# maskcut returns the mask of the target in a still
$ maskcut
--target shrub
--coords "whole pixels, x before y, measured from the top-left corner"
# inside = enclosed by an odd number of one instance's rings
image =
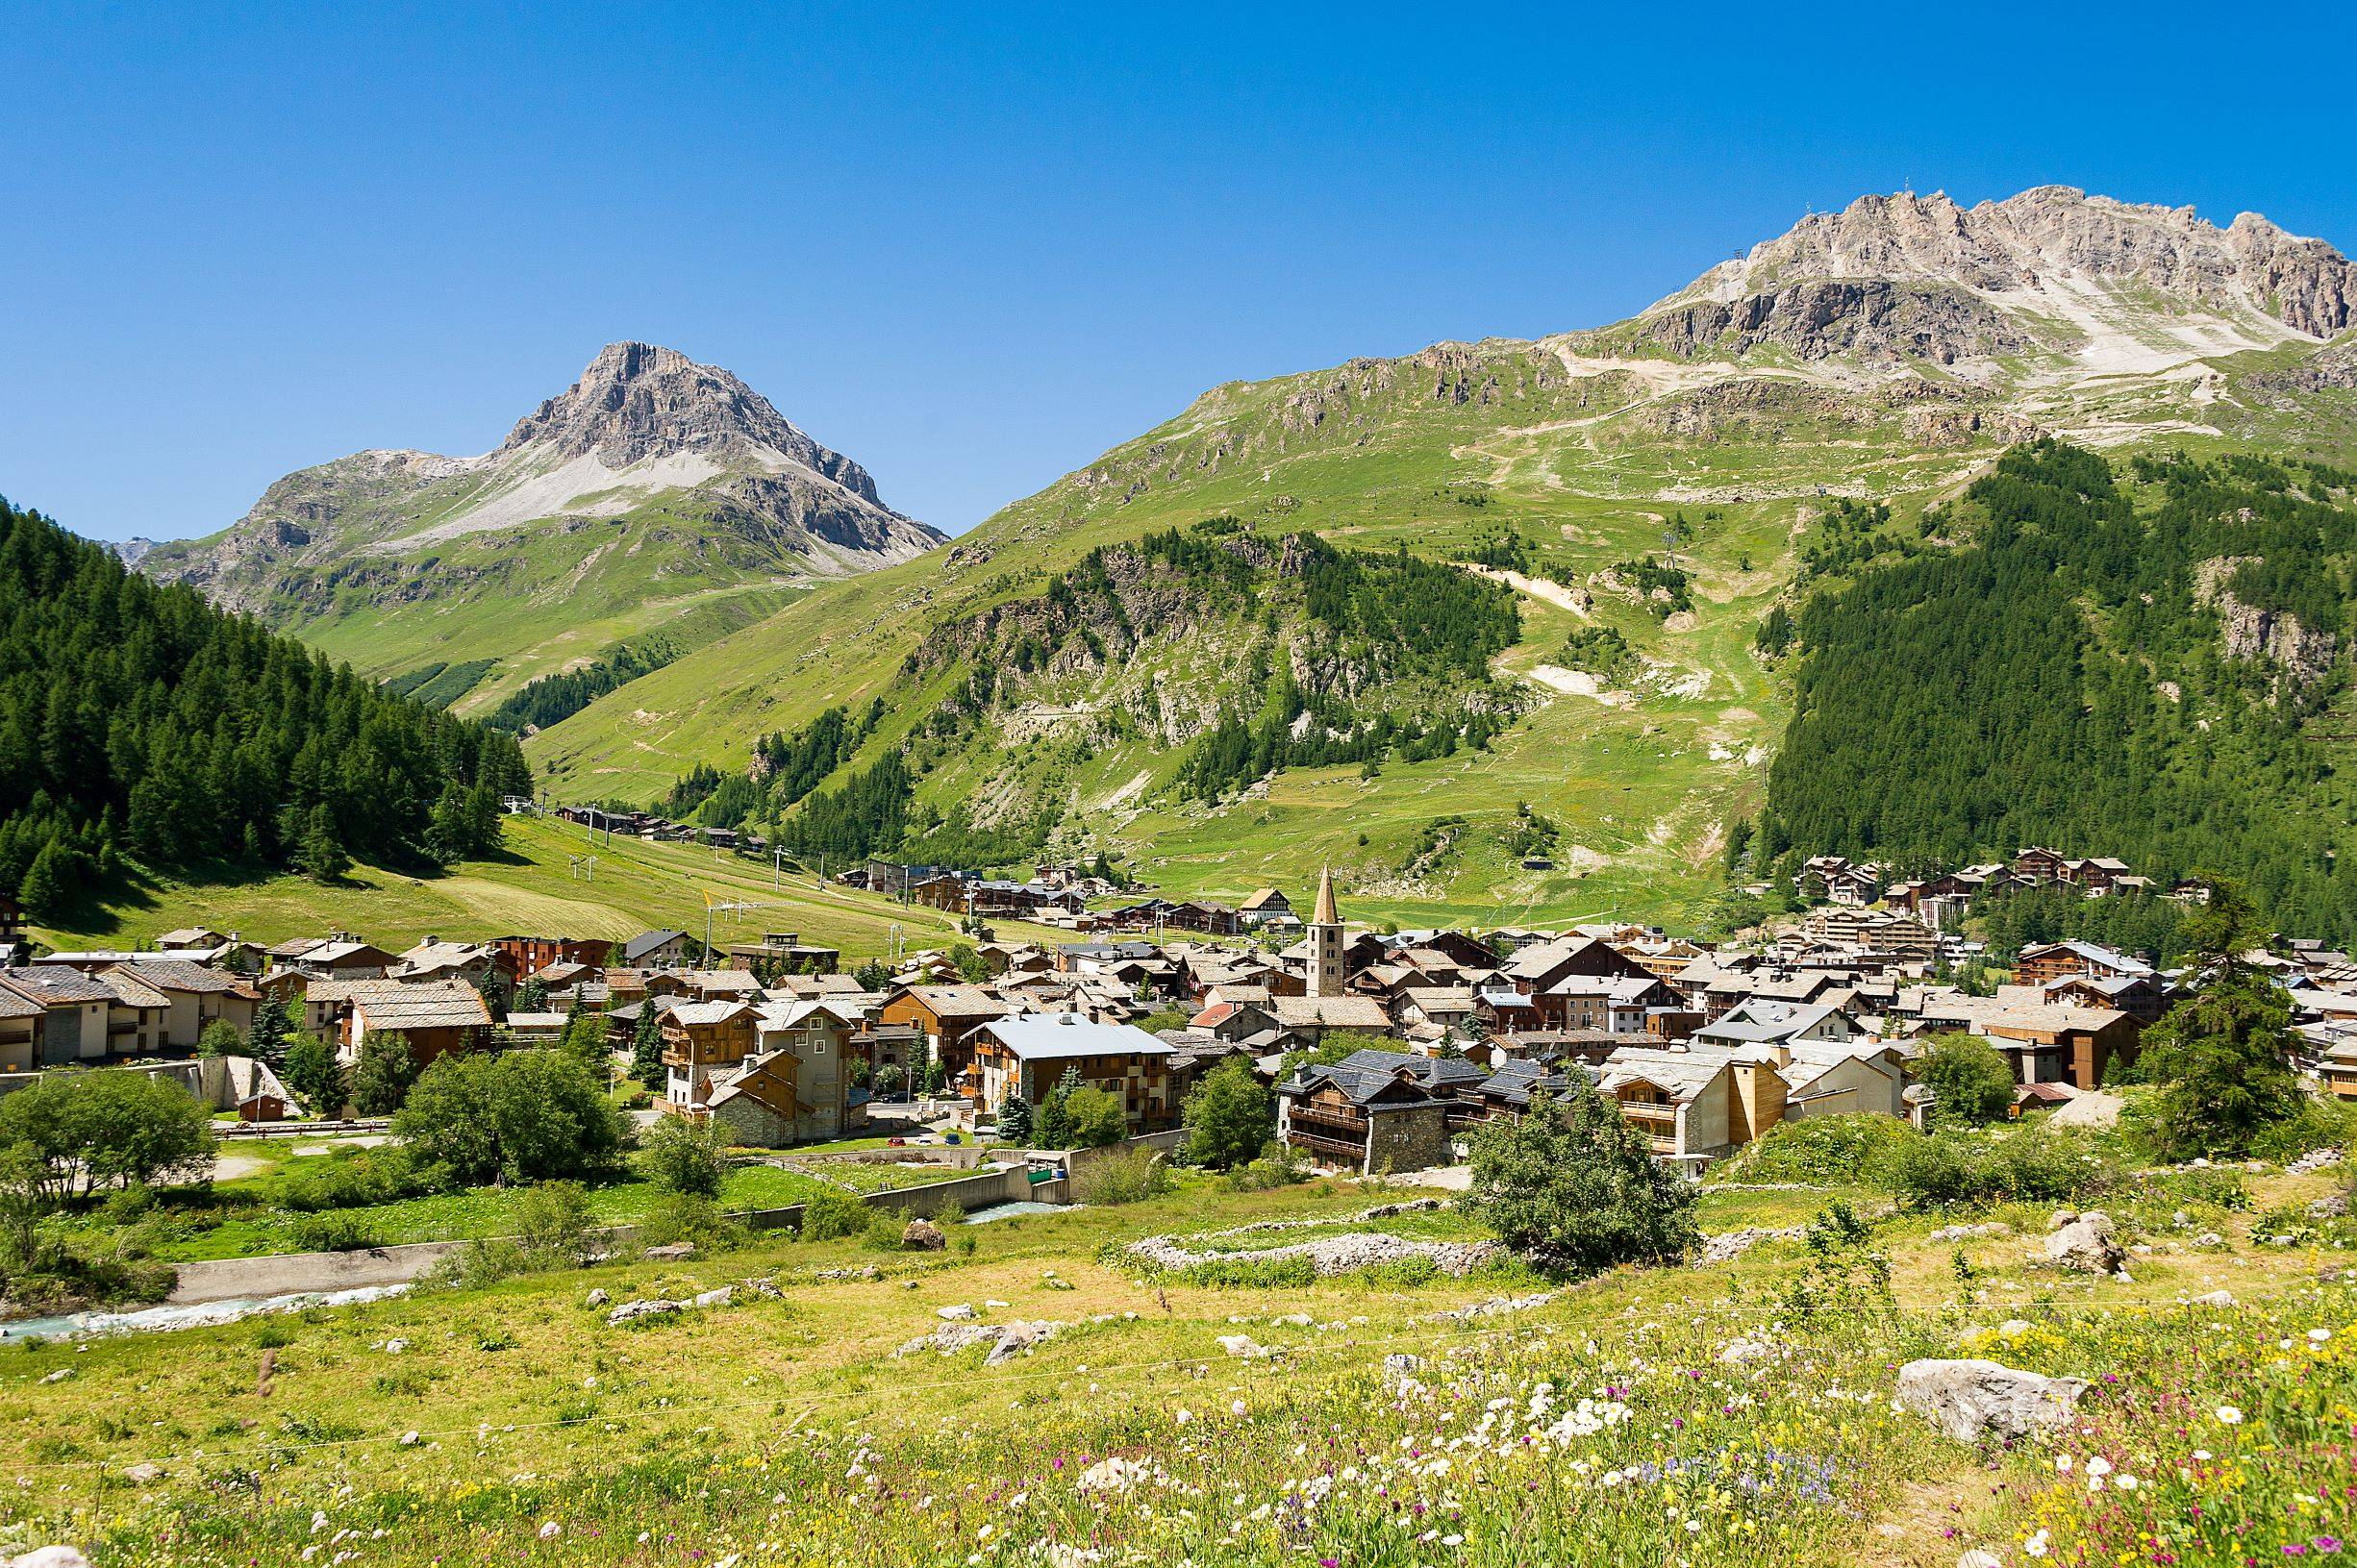
[[[874,1250],[895,1252],[905,1248],[905,1234],[910,1219],[895,1208],[870,1208],[863,1239],[865,1245]]]
[[[2117,1183],[2119,1170],[2098,1157],[2082,1137],[2044,1129],[1979,1137],[1950,1128],[1916,1141],[1904,1150],[1889,1175],[1890,1186],[1909,1207],[1982,1207],[2002,1202],[2043,1203],[2084,1199]]]
[[[1120,1098],[1096,1085],[1087,1085],[1072,1092],[1066,1106],[1070,1125],[1070,1148],[1100,1148],[1122,1142],[1129,1134],[1128,1121]]]
[[[1943,1125],[1983,1125],[2005,1118],[2015,1100],[2016,1086],[2012,1069],[2003,1057],[1985,1040],[1966,1033],[1936,1035],[1915,1066],[1915,1077],[1933,1091],[1932,1117]]]
[[[827,1240],[861,1234],[867,1229],[871,1209],[860,1197],[852,1193],[829,1190],[814,1196],[804,1206],[801,1234],[807,1240]]]
[[[1873,1184],[1885,1179],[1901,1151],[1921,1139],[1908,1124],[1884,1113],[1853,1113],[1785,1120],[1712,1172],[1714,1181],[1771,1182],[1834,1185]]]
[[[957,1227],[965,1226],[966,1219],[966,1212],[963,1205],[953,1198],[939,1207],[932,1217],[932,1222],[946,1234],[952,1233]]]
[[[1183,1111],[1189,1134],[1185,1155],[1190,1163],[1228,1171],[1254,1158],[1270,1140],[1274,1123],[1270,1096],[1241,1057],[1231,1057],[1222,1061],[1191,1090]]]
[[[1309,1257],[1297,1256],[1290,1257],[1207,1261],[1190,1266],[1177,1275],[1186,1283],[1214,1287],[1272,1289],[1302,1289],[1317,1284],[1315,1265]]]
[[[2255,1157],[2286,1164],[2312,1151],[2337,1147],[2346,1152],[2357,1142],[2357,1106],[2344,1101],[2306,1096],[2295,1114],[2260,1130],[2252,1138],[2249,1151]]]
[[[1419,1255],[1373,1263],[1359,1272],[1357,1280],[1370,1289],[1408,1289],[1430,1283],[1441,1277],[1440,1268],[1430,1257]]]
[[[722,1187],[727,1163],[716,1135],[710,1127],[666,1114],[646,1136],[642,1159],[650,1179],[661,1191],[717,1199]]]
[[[341,1252],[369,1250],[381,1245],[375,1227],[360,1215],[339,1210],[297,1214],[289,1229],[290,1237],[299,1250],[307,1252]]]
[[[387,1148],[322,1161],[288,1180],[279,1200],[283,1207],[301,1212],[375,1206],[419,1195],[434,1189],[434,1174],[418,1170],[400,1148]]]
[[[516,1242],[535,1260],[545,1259],[550,1266],[577,1266],[591,1255],[594,1219],[585,1188],[572,1182],[554,1182],[529,1187],[517,1194],[513,1207],[513,1220]]]
[[[1084,1204],[1100,1207],[1119,1206],[1157,1197],[1168,1192],[1174,1184],[1164,1157],[1151,1149],[1140,1149],[1087,1161],[1071,1178],[1077,1199]]]
[[[606,1173],[618,1163],[625,1131],[624,1117],[579,1060],[561,1052],[534,1049],[489,1055],[447,1055],[434,1060],[412,1088],[392,1125],[420,1163],[444,1165],[460,1184],[512,1183]]]
[[[1584,1074],[1571,1074],[1564,1100],[1538,1091],[1519,1120],[1488,1124],[1474,1133],[1467,1207],[1513,1249],[1565,1268],[1590,1272],[1626,1262],[1657,1262],[1681,1257],[1696,1244],[1695,1188],[1653,1160],[1649,1141],[1599,1095]]]
[[[1231,1169],[1222,1180],[1228,1190],[1239,1192],[1275,1189],[1297,1183],[1308,1178],[1296,1149],[1282,1140],[1270,1139],[1258,1157],[1248,1164]]]
[[[637,1228],[637,1240],[643,1246],[663,1246],[688,1242],[704,1251],[724,1251],[743,1244],[749,1236],[742,1223],[724,1213],[713,1200],[689,1194],[672,1193],[662,1195]]]

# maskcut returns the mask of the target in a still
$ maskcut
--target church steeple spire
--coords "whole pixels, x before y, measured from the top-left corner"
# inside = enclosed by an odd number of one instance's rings
[[[1341,997],[1344,992],[1343,929],[1337,908],[1330,867],[1322,867],[1312,917],[1308,927],[1310,955],[1306,992],[1312,998]]]

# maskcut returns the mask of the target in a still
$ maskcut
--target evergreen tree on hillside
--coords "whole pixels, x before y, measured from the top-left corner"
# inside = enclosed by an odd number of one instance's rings
[[[652,1093],[664,1093],[668,1072],[662,1058],[663,1044],[660,1012],[654,1008],[651,998],[642,1005],[634,1030],[632,1076]]]
[[[1825,852],[1880,861],[1900,875],[2010,856],[2023,844],[2047,844],[2069,856],[2118,856],[2163,885],[2206,864],[2233,872],[2279,925],[2334,941],[2357,940],[2357,775],[2338,765],[2328,718],[2353,687],[2348,660],[2299,672],[2246,638],[2230,645],[2225,601],[2349,645],[2357,620],[2346,562],[2357,555],[2357,473],[2243,458],[2134,460],[2119,474],[2101,456],[2049,440],[2016,448],[1968,490],[1940,530],[1962,543],[1846,559],[1800,611],[1793,715],[1772,767],[1754,864]]]
[[[0,891],[51,913],[98,880],[117,874],[124,850],[154,869],[176,870],[222,860],[297,867],[325,880],[340,876],[354,854],[377,863],[418,865],[451,843],[475,854],[497,836],[499,795],[531,790],[530,774],[514,738],[387,693],[314,652],[209,605],[190,587],[161,585],[130,572],[105,548],[74,537],[39,515],[0,503]]]

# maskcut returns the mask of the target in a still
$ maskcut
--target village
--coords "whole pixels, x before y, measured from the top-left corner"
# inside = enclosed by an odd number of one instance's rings
[[[1694,1178],[1787,1121],[1865,1111],[1926,1126],[1936,1095],[1913,1070],[1929,1041],[1963,1034],[1987,1043],[2012,1070],[2016,1110],[2097,1116],[2152,1026],[2196,978],[2084,939],[2036,943],[1996,960],[1960,931],[1972,900],[2011,887],[2069,887],[2088,898],[2161,896],[2117,859],[2073,859],[2034,846],[2000,863],[1885,885],[1877,869],[1824,856],[1807,861],[1795,889],[1806,910],[1770,938],[1713,943],[1633,924],[1549,930],[1373,930],[1348,922],[1330,874],[1302,911],[1273,886],[1228,906],[1125,896],[1079,867],[1042,867],[1023,882],[875,860],[840,874],[846,884],[963,915],[971,942],[860,962],[782,931],[722,944],[680,927],[615,940],[541,933],[380,943],[345,931],[261,946],[209,926],[161,932],[146,951],[32,951],[12,910],[0,907],[0,1094],[61,1069],[116,1065],[157,1075],[245,1123],[337,1123],[360,1114],[352,1105],[310,1103],[245,1046],[263,1014],[328,1043],[347,1074],[370,1041],[400,1040],[414,1073],[444,1055],[552,1045],[588,1028],[603,1041],[614,1088],[642,1084],[653,1115],[698,1124],[728,1147],[776,1150],[887,1131],[989,1139],[1061,1090],[1094,1087],[1115,1099],[1134,1137],[1177,1130],[1195,1084],[1232,1059],[1274,1093],[1276,1137],[1305,1165],[1354,1174],[1402,1174],[1462,1165],[1470,1132],[1583,1076],[1645,1137],[1658,1161]],[[2250,958],[2282,987],[2302,1055],[2290,1064],[2333,1095],[2357,1099],[2357,962],[2294,937]],[[1069,923],[1070,942],[996,939],[990,919]],[[1997,978],[1976,993],[1957,979],[1970,967]]]

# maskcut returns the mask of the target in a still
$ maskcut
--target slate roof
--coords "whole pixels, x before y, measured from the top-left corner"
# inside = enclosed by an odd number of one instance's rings
[[[688,934],[684,930],[649,930],[619,944],[619,956],[624,965],[635,963],[639,958]]]
[[[46,1007],[66,1006],[117,1000],[117,992],[95,976],[62,966],[36,966],[0,972],[0,982],[26,997],[42,1003]],[[158,1006],[166,1005],[159,999]]]
[[[443,1028],[489,1027],[492,1021],[483,997],[471,984],[457,981],[416,983],[386,980],[342,983],[349,990],[349,999],[366,1030],[402,1031]]]

